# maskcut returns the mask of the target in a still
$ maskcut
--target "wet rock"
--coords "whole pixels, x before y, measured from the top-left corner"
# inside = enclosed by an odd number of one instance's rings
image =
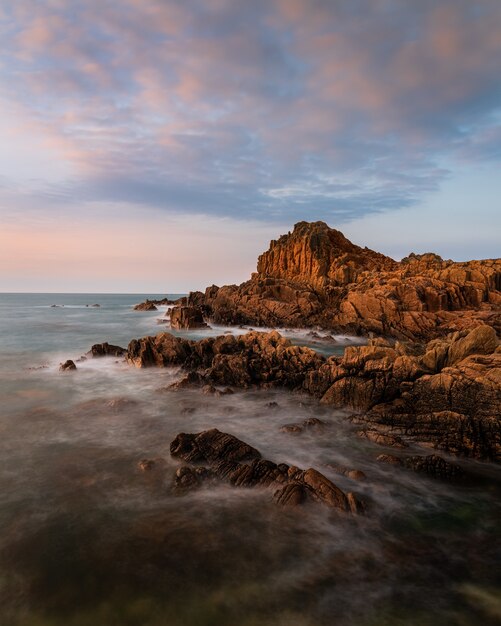
[[[365,480],[367,477],[365,473],[361,470],[348,468],[337,464],[332,463],[328,463],[324,466],[330,469],[337,473],[347,477],[353,480],[360,481]]]
[[[150,471],[154,469],[155,465],[155,461],[151,459],[142,459],[138,464],[138,468],[142,471]]]
[[[158,310],[156,305],[155,305],[153,301],[147,300],[146,301],[138,304],[134,306],[134,310],[139,311],[156,311]]]
[[[177,469],[174,478],[174,486],[175,490],[190,490],[201,485],[205,482],[213,477],[211,470],[204,467],[199,467],[195,468],[184,466]]]
[[[273,498],[278,505],[295,506],[307,501],[315,501],[346,512],[359,513],[364,510],[364,504],[353,494],[346,494],[321,473],[312,468],[305,470],[282,463],[277,465],[271,461],[263,459],[258,451],[231,435],[213,429],[199,434],[180,433],[171,444],[171,455],[190,463],[204,462],[209,463],[209,467],[182,467],[177,470],[174,480],[174,488],[181,491],[197,487],[208,480],[218,480],[239,488],[275,488]]]
[[[124,348],[104,342],[100,344],[95,344],[90,348],[89,354],[93,357],[113,356],[117,357],[125,355],[127,351]]]
[[[202,311],[199,307],[193,306],[175,306],[170,313],[170,323],[172,328],[180,330],[185,329],[207,328],[208,327],[204,320]]]
[[[438,455],[416,456],[408,456],[398,457],[390,455],[378,455],[377,461],[407,468],[420,473],[424,473],[436,478],[449,480],[461,477],[464,473],[461,467],[444,459]]]
[[[230,461],[245,461],[260,458],[260,453],[254,448],[230,434],[224,433],[216,429],[212,429],[196,434],[179,433],[170,445],[170,451],[172,456],[191,463],[198,462],[205,462],[214,463],[221,460]]]
[[[197,372],[193,371],[187,373],[182,379],[173,383],[167,387],[167,391],[176,391],[189,388],[196,388],[204,385],[204,379],[202,375]]]
[[[61,364],[60,365],[59,370],[62,371],[69,371],[76,370],[77,368],[75,364],[72,360],[67,360],[67,361]]]
[[[399,437],[391,434],[382,433],[376,430],[361,430],[356,433],[359,437],[365,438],[379,445],[397,448],[405,448],[409,445]]]
[[[274,501],[281,506],[297,506],[303,504],[307,498],[307,492],[305,487],[298,483],[288,483],[283,487],[275,491],[273,495]]]
[[[323,432],[327,424],[318,418],[307,418],[301,423],[288,424],[280,427],[280,431],[286,433],[299,434],[307,430],[312,431]]]

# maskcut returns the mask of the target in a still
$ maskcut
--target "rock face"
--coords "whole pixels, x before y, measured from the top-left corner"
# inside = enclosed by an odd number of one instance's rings
[[[202,310],[200,307],[192,306],[175,306],[170,313],[170,324],[173,329],[187,329],[208,328],[203,318]]]
[[[145,302],[138,304],[134,306],[134,310],[139,311],[154,311],[158,310],[154,302],[150,301],[151,300],[146,300]]]
[[[274,488],[274,501],[281,505],[298,505],[308,501],[316,501],[345,512],[358,513],[363,511],[364,505],[351,493],[346,494],[322,474],[313,468],[303,470],[283,463],[277,464],[261,458],[261,454],[255,449],[232,435],[212,429],[198,434],[180,433],[170,445],[171,455],[188,463],[208,463],[210,467],[198,467],[182,466],[176,472],[174,480],[174,488],[180,492],[192,489],[210,481],[222,481],[236,487],[259,487]]]
[[[321,399],[323,403],[341,407],[351,407],[361,412],[356,419],[370,424],[369,430],[363,431],[364,435],[381,444],[401,446],[401,438],[427,442],[449,453],[501,461],[501,352],[494,329],[488,326],[479,326],[469,331],[459,331],[421,346],[399,342],[393,345],[382,339],[370,340],[367,346],[347,348],[343,357],[330,357],[317,370],[309,372],[305,379],[304,388]]]
[[[460,263],[444,260],[432,253],[421,255],[411,254],[400,262],[368,249],[354,245],[338,231],[330,228],[323,222],[295,224],[294,231],[271,242],[269,250],[258,258],[257,271],[250,280],[238,286],[208,287],[205,292],[192,292],[187,300],[190,305],[202,307],[206,317],[217,323],[291,327],[305,327],[318,326],[328,330],[361,334],[374,333],[404,339],[429,339],[484,323],[501,330],[501,259]]]

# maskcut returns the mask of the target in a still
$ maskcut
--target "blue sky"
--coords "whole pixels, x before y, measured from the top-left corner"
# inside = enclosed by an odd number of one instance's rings
[[[3,139],[0,145],[0,290],[178,291],[216,282],[240,282],[253,270],[257,254],[296,221],[323,219],[355,240],[398,258],[411,251],[435,250],[443,256],[459,259],[499,256],[501,247],[501,70],[501,3],[497,0],[350,0],[185,0],[82,0],[0,0],[0,129]]]

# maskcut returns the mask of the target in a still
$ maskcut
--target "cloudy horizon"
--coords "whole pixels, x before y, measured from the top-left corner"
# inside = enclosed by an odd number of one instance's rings
[[[246,280],[268,243],[300,221],[324,220],[354,241],[399,259],[410,252],[434,251],[454,260],[500,256],[501,223],[501,108],[500,104],[501,6],[497,0],[396,1],[258,0],[252,3],[232,0],[142,1],[0,0],[0,128],[4,139],[0,147],[0,291],[56,291],[175,292]]]

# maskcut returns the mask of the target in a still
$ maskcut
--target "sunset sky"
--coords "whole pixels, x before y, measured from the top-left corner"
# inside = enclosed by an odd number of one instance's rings
[[[501,6],[500,0],[59,0],[0,0],[0,291],[63,291],[182,292],[214,283],[242,282],[254,269],[257,255],[297,221],[322,219],[355,241],[399,258],[411,252],[435,251],[447,258],[464,259],[501,256]]]

